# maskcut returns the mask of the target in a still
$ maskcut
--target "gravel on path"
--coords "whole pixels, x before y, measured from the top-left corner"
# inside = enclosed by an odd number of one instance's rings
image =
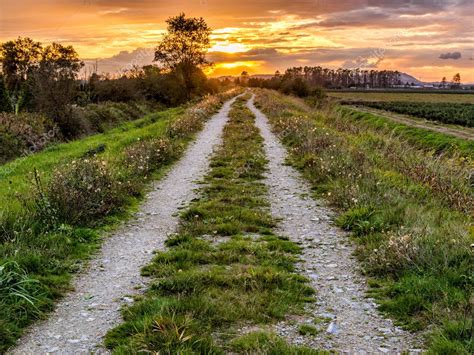
[[[208,169],[209,157],[216,146],[220,144],[224,125],[228,119],[228,113],[235,98],[224,104],[220,111],[209,120],[182,157],[164,178],[154,184],[152,190],[147,196],[135,218],[127,222],[105,240],[99,253],[89,264],[85,271],[73,281],[74,291],[58,303],[56,309],[47,320],[32,327],[20,341],[18,346],[12,350],[12,354],[34,354],[55,353],[59,354],[108,353],[102,346],[103,337],[108,330],[120,323],[121,319],[120,308],[124,304],[133,302],[132,295],[137,294],[138,289],[146,285],[147,280],[140,275],[140,269],[152,259],[154,250],[162,250],[167,236],[175,232],[178,225],[178,209],[192,200],[196,196],[194,191],[198,186],[196,181],[202,179]]]
[[[301,261],[298,265],[298,271],[309,279],[312,286],[316,291],[316,302],[308,306],[307,316],[298,319],[299,325],[289,321],[280,322],[276,326],[276,332],[287,339],[290,343],[309,346],[318,349],[334,350],[340,353],[362,354],[369,353],[399,353],[403,351],[418,352],[416,348],[419,342],[415,336],[393,325],[392,321],[385,318],[377,311],[375,302],[366,296],[367,284],[358,267],[358,262],[353,255],[354,249],[345,233],[331,223],[334,213],[321,202],[312,198],[309,184],[304,181],[297,170],[285,163],[287,151],[272,132],[266,116],[256,108],[253,96],[247,104],[256,117],[256,124],[265,140],[264,150],[269,161],[266,181],[269,191],[272,214],[281,221],[278,232],[296,242],[302,247]],[[319,334],[304,336],[299,334],[298,329],[300,324],[315,324],[315,320],[324,320],[319,325]]]

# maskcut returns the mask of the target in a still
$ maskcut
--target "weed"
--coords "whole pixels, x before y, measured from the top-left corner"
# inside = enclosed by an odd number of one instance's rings
[[[319,330],[315,327],[313,325],[307,324],[301,324],[298,328],[298,330],[299,334],[308,336],[312,335],[313,336],[318,334],[319,332]]]

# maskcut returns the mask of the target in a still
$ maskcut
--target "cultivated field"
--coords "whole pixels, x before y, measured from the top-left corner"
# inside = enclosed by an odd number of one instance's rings
[[[399,101],[430,103],[432,102],[437,103],[441,102],[448,103],[467,103],[474,104],[474,94],[462,94],[456,93],[452,94],[440,93],[419,93],[415,92],[411,93],[403,92],[398,93],[396,92],[328,92],[328,96],[347,101],[381,101],[386,102]]]

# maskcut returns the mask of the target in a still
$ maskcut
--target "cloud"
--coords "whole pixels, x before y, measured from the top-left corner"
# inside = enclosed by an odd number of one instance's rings
[[[98,69],[99,73],[119,74],[131,69],[135,66],[141,67],[145,65],[152,64],[154,56],[154,48],[138,48],[132,51],[122,51],[111,57],[97,59]],[[85,59],[83,60],[87,68],[90,72],[96,63],[96,59]]]
[[[444,53],[440,54],[439,59],[444,59],[442,60],[450,59],[457,60],[461,58],[462,56],[460,52],[446,52],[448,53]]]
[[[356,57],[358,58],[351,60],[347,60],[341,64],[341,67],[345,69],[354,69],[358,68],[363,69],[372,69],[377,68],[382,59],[376,59],[372,61],[371,62],[369,58],[360,57]]]
[[[326,27],[349,26],[366,25],[372,23],[379,23],[388,20],[392,15],[387,11],[382,11],[379,9],[371,8],[366,9],[351,11],[344,13],[336,14],[336,16],[332,16],[318,23],[318,26]]]

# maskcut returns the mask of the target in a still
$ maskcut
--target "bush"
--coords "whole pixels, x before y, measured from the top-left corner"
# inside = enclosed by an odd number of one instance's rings
[[[53,172],[52,178],[45,190],[40,187],[37,199],[38,212],[44,218],[54,216],[59,223],[67,223],[73,225],[95,225],[96,219],[106,216],[117,210],[118,206],[122,205],[124,197],[122,184],[116,177],[113,170],[106,161],[94,158],[75,161]]]
[[[90,104],[85,107],[74,107],[73,110],[74,120],[77,124],[76,137],[83,135],[88,135],[96,133],[102,133],[116,126],[121,123],[139,118],[148,112],[149,105],[141,105],[137,103],[125,103],[108,102],[100,104]]]
[[[124,152],[124,157],[123,166],[126,166],[132,176],[147,176],[151,172],[157,169],[162,165],[170,161],[179,154],[179,149],[174,142],[166,138],[158,138],[144,141],[140,141],[126,148]]]
[[[60,137],[58,128],[53,122],[46,117],[40,114],[30,113],[22,113],[18,115],[10,113],[0,113],[0,163],[4,163],[23,154],[26,155],[30,153],[39,151],[45,147],[48,143],[59,140]]]

